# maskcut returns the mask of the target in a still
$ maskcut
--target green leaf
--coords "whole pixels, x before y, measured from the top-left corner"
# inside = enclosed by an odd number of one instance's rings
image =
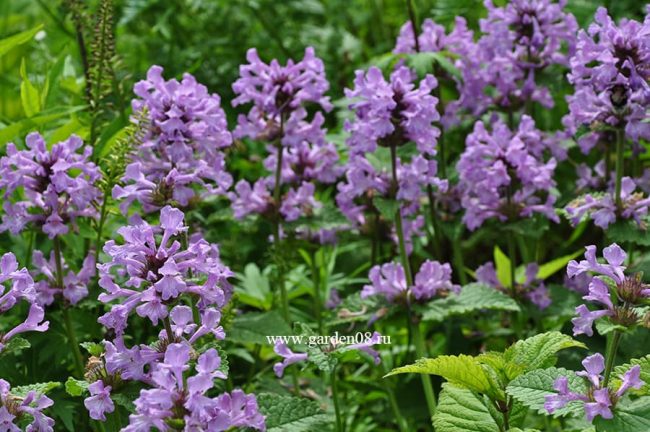
[[[510,260],[497,245],[494,248],[494,260],[496,268],[497,277],[498,279],[504,287],[512,287],[511,262]]]
[[[86,393],[89,385],[87,381],[83,380],[79,380],[73,377],[69,377],[65,383],[65,389],[68,394],[75,397],[80,396],[85,393]]]
[[[560,257],[541,265],[539,268],[537,275],[537,279],[545,280],[554,274],[558,271],[564,269],[569,261],[584,253],[583,249],[571,254]]]
[[[79,345],[86,350],[90,355],[98,357],[101,356],[104,352],[104,346],[101,344],[93,342],[83,342]]]
[[[12,337],[8,342],[0,353],[0,356],[12,353],[16,353],[24,349],[30,348],[30,343],[26,339],[19,337]]]
[[[27,75],[25,59],[23,58],[20,69],[20,73],[22,80],[20,87],[21,98],[24,111],[27,117],[32,117],[41,112],[41,98],[38,89],[32,84]]]
[[[492,416],[486,404],[485,399],[474,393],[466,389],[456,387],[452,385],[445,383],[439,397],[439,401],[433,418],[433,422],[436,432],[500,432],[499,424]]]
[[[262,272],[257,265],[253,263],[248,263],[244,269],[243,274],[237,274],[237,278],[240,282],[234,287],[237,294],[238,300],[245,304],[264,310],[271,310],[273,297],[271,292],[269,278],[267,272]]]
[[[628,399],[619,402],[614,412],[614,418],[610,420],[604,419],[600,416],[594,419],[594,423],[597,432],[645,432],[650,431],[650,397],[643,397],[632,402]]]
[[[640,365],[640,378],[644,383],[643,387],[638,391],[647,393],[650,392],[650,355],[641,358],[635,359],[630,360],[629,363],[621,365],[615,367],[611,378],[621,381],[617,378],[627,372],[630,368],[636,365]]]
[[[518,341],[504,352],[504,360],[516,368],[520,369],[521,373],[528,371],[547,368],[555,365],[557,359],[556,355],[558,351],[569,348],[575,347],[586,348],[584,344],[575,340],[569,336],[556,331],[552,331],[534,336],[527,339]],[[509,376],[510,380],[516,376]]]
[[[41,24],[31,29],[0,40],[0,57],[4,55],[8,52],[15,47],[25,43],[29,41],[43,28],[43,24]]]
[[[543,415],[549,415],[544,406],[546,396],[557,393],[553,386],[556,379],[563,376],[567,377],[570,390],[577,393],[585,393],[587,390],[583,379],[575,375],[575,372],[560,368],[550,367],[552,368],[534,370],[516,378],[507,386],[506,393],[519,402]],[[554,412],[553,416],[563,416],[569,414],[578,415],[583,412],[583,402],[579,401],[572,401],[565,407]]]
[[[236,317],[233,321],[232,327],[228,332],[230,341],[242,343],[270,344],[269,340],[267,340],[267,336],[275,336],[292,335],[291,329],[282,317],[278,311],[270,311],[272,312],[254,313],[248,313]]]
[[[62,384],[59,382],[45,382],[41,383],[37,383],[23,386],[13,387],[10,391],[12,395],[20,397],[25,397],[29,392],[33,391],[39,394],[46,394],[52,390],[60,386]]]
[[[395,200],[387,199],[380,197],[375,197],[373,200],[373,204],[384,218],[391,221],[395,219],[396,214],[400,207],[399,203]]]
[[[603,336],[607,334],[617,330],[623,332],[627,332],[628,328],[619,324],[614,323],[607,317],[602,318],[604,319],[600,319],[595,322],[595,326],[598,333]]]
[[[493,393],[491,382],[486,372],[483,367],[475,357],[461,354],[457,356],[448,355],[442,356],[432,359],[425,358],[417,360],[415,364],[400,367],[393,370],[385,376],[389,376],[405,373],[414,373],[438,375],[444,378],[449,382],[455,385],[480,393]]]
[[[650,246],[650,237],[647,230],[640,228],[636,222],[627,220],[620,220],[615,223],[610,225],[607,230],[608,238],[613,242],[621,244],[633,243],[644,246]]]
[[[423,321],[442,321],[451,316],[458,315],[462,315],[477,311],[486,310],[494,310],[519,311],[519,306],[515,300],[489,286],[479,283],[472,283],[463,287],[459,295],[451,295],[446,298],[434,300],[421,309]]]
[[[332,423],[333,419],[331,415],[323,411],[317,402],[307,399],[267,393],[263,393],[256,396],[260,410],[266,417],[266,423],[267,431],[300,432],[310,432],[321,429],[326,430],[327,426]]]

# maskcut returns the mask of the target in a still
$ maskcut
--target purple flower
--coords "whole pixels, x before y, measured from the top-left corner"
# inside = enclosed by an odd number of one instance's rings
[[[473,32],[467,28],[467,23],[463,17],[456,17],[454,29],[448,34],[445,33],[445,28],[430,19],[425,19],[422,25],[422,29],[418,36],[419,52],[434,52],[447,51],[461,55],[466,52],[466,45],[473,43]],[[409,54],[416,53],[412,22],[408,21],[402,25],[393,52],[397,54],[405,53]]]
[[[105,413],[112,413],[115,408],[114,404],[110,397],[111,386],[104,386],[103,380],[98,380],[87,386],[91,396],[84,400],[84,404],[89,413],[90,417],[95,420],[106,421]]]
[[[9,383],[3,379],[0,379],[0,430],[10,432],[20,432],[22,429],[16,423],[27,416],[31,417],[31,420],[24,430],[28,432],[53,432],[54,420],[42,412],[53,405],[53,401],[46,396],[35,391],[29,391],[24,397],[19,397],[11,394],[11,387]],[[22,427],[23,423],[21,420],[20,424]]]
[[[121,334],[126,326],[126,318],[134,309],[139,316],[148,318],[154,325],[169,315],[167,302],[182,295],[192,296],[198,300],[196,304],[200,311],[204,311],[214,306],[219,307],[223,306],[230,296],[231,288],[227,280],[233,273],[220,261],[218,245],[210,244],[199,236],[190,236],[187,247],[182,247],[178,237],[188,229],[183,224],[183,213],[179,210],[167,206],[160,211],[160,226],[152,226],[143,220],[135,225],[120,228],[118,232],[124,239],[124,245],[117,245],[114,240],[107,241],[103,251],[111,258],[109,262],[99,265],[100,275],[99,285],[107,291],[98,297],[104,303],[119,299],[121,303],[113,305],[110,312],[99,318],[101,323]],[[160,240],[156,240],[156,234],[162,232]]]
[[[542,310],[550,306],[551,302],[548,289],[542,281],[537,279],[537,275],[539,271],[539,266],[535,263],[531,263],[526,266],[525,273],[525,279],[520,283],[515,280],[515,291],[517,295],[520,295]],[[504,286],[499,280],[493,262],[488,262],[478,267],[475,273],[477,281],[492,287],[508,295],[512,295],[512,289]]]
[[[540,213],[556,222],[560,221],[553,208],[555,197],[548,191],[556,185],[553,176],[556,164],[555,158],[551,158],[546,162],[532,150],[536,148],[530,145],[532,135],[530,129],[531,119],[525,116],[518,131],[512,133],[503,122],[498,119],[492,126],[492,132],[488,131],[481,120],[476,123],[473,132],[467,137],[465,150],[461,156],[457,166],[459,173],[459,186],[463,192],[462,205],[466,211],[463,221],[472,231],[482,225],[485,220],[492,218],[504,221],[530,216],[534,213]]]
[[[42,278],[36,282],[35,286],[37,294],[37,300],[40,305],[47,306],[53,303],[55,296],[60,295],[64,297],[66,301],[73,305],[77,303],[88,295],[88,290],[87,286],[92,278],[95,274],[96,266],[92,250],[84,260],[82,267],[77,274],[69,268],[66,261],[62,259],[63,283],[63,287],[59,287],[56,279],[56,269],[54,251],[50,255],[50,259],[46,260],[42,252],[37,250],[33,254],[32,262],[35,268],[33,275],[38,279],[40,275]]]
[[[406,67],[400,66],[393,71],[388,82],[384,78],[379,68],[372,67],[366,72],[360,70],[356,72],[355,89],[346,89],[345,96],[356,101],[349,106],[355,111],[356,119],[345,124],[345,129],[351,133],[348,143],[353,154],[358,154],[375,151],[377,146],[400,146],[409,141],[415,142],[420,153],[435,155],[435,146],[440,130],[432,124],[440,119],[436,106],[439,101],[430,93],[437,85],[436,79],[431,75],[427,75],[417,88],[413,82],[415,78],[414,73]]]
[[[452,269],[448,263],[442,264],[437,261],[426,260],[421,266],[415,277],[414,286],[408,286],[404,269],[401,264],[391,263],[375,266],[370,270],[369,277],[371,284],[364,286],[361,294],[362,298],[373,296],[382,296],[391,303],[410,303],[413,298],[419,302],[425,302],[437,296],[447,295],[451,292],[460,293],[460,287],[451,282]]]
[[[180,82],[174,79],[166,81],[162,78],[163,69],[159,66],[152,66],[147,73],[147,79],[136,83],[134,91],[138,98],[133,100],[134,122],[141,122],[146,131],[143,144],[139,146],[133,163],[129,165],[123,178],[124,186],[118,184],[113,191],[113,198],[122,200],[121,209],[125,213],[134,201],[141,202],[144,212],[151,212],[171,203],[186,207],[195,196],[222,194],[232,185],[232,178],[226,170],[223,149],[231,145],[232,139],[228,129],[225,114],[220,105],[220,97],[216,94],[209,94],[206,87],[198,83],[192,75],[186,73]]]
[[[576,88],[576,93],[568,98],[570,113],[566,123],[574,130],[581,125],[591,126],[592,130],[582,137],[582,141],[595,142],[603,131],[609,128],[623,129],[627,137],[636,142],[640,139],[650,139],[650,127],[646,121],[646,112],[650,98],[650,88],[647,84],[650,74],[650,43],[647,36],[650,31],[650,22],[642,23],[627,19],[621,20],[618,26],[609,16],[605,8],[599,7],[595,15],[595,22],[591,24],[586,32],[582,30],[579,32],[576,54],[571,60],[571,72],[568,79]],[[582,149],[587,151],[594,145],[588,144]]]
[[[555,380],[554,387],[558,394],[547,395],[544,407],[550,413],[564,407],[568,402],[578,400],[584,402],[584,408],[587,421],[592,422],[597,415],[605,419],[613,418],[612,410],[618,401],[629,388],[639,389],[645,383],[639,378],[640,372],[640,366],[634,366],[621,376],[622,383],[616,391],[608,387],[603,387],[603,378],[602,374],[605,369],[605,359],[601,354],[597,353],[584,359],[582,363],[585,370],[574,373],[578,376],[584,378],[588,388],[584,394],[576,393],[569,390],[567,377],[560,377]]]
[[[305,361],[309,358],[307,353],[295,353],[283,342],[279,341],[275,343],[274,352],[283,358],[282,362],[274,363],[273,369],[277,377],[280,378],[283,376],[285,368],[292,364],[303,361]]]
[[[97,217],[95,205],[100,195],[99,189],[95,186],[100,178],[100,172],[96,165],[89,160],[92,152],[92,148],[83,146],[83,141],[78,137],[73,135],[67,140],[54,144],[49,151],[43,138],[39,133],[30,133],[26,139],[27,150],[19,151],[13,143],[7,144],[7,155],[0,159],[0,190],[4,190],[4,213],[0,227],[0,232],[9,230],[13,235],[20,232],[30,223],[42,230],[51,238],[67,233],[78,217]],[[83,154],[76,153],[82,146]],[[12,202],[11,197],[17,198]]]
[[[375,365],[381,364],[381,358],[379,352],[374,349],[373,346],[381,343],[382,337],[380,333],[375,331],[372,335],[363,342],[357,344],[353,344],[346,347],[346,350],[358,350],[364,352],[372,357]]]

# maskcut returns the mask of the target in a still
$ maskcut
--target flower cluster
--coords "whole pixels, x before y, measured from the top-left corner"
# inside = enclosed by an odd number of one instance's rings
[[[650,30],[650,21],[641,23],[633,20],[624,19],[618,25],[610,18],[606,9],[600,6],[595,15],[595,20],[586,33],[583,29],[579,32],[576,54],[571,60],[571,72],[568,79],[576,88],[575,94],[568,98],[570,113],[565,122],[572,132],[582,125],[588,126],[592,129],[578,140],[585,154],[601,140],[608,129],[624,130],[626,136],[636,142],[640,139],[650,139],[650,127],[646,121],[648,106],[650,102],[650,88],[647,83],[650,76],[650,42],[647,35]]]
[[[472,133],[467,137],[465,150],[461,156],[457,166],[459,174],[459,186],[463,192],[461,203],[466,211],[463,219],[466,225],[472,230],[481,226],[487,219],[496,218],[502,221],[512,220],[522,217],[529,217],[536,213],[542,214],[554,221],[560,221],[553,208],[555,196],[549,192],[555,185],[553,178],[556,162],[554,157],[545,162],[541,155],[543,145],[539,140],[539,136],[529,132],[531,119],[524,117],[519,129],[513,132],[500,119],[493,123],[491,133],[481,120],[477,122]]]
[[[49,321],[43,321],[44,317],[44,311],[37,301],[37,294],[35,289],[33,280],[26,268],[18,269],[18,263],[13,253],[5,253],[0,259],[0,313],[4,314],[18,304],[19,301],[23,300],[30,304],[28,315],[24,322],[9,330],[0,333],[0,353],[4,350],[11,338],[18,334],[30,331],[45,332],[49,327]]]
[[[20,397],[11,393],[11,387],[9,383],[3,379],[0,379],[0,429],[9,432],[19,432],[22,430],[16,424],[22,423],[25,418],[32,418],[25,430],[28,432],[53,432],[54,420],[42,412],[53,405],[53,401],[45,395],[41,394],[34,390],[30,390],[26,395]]]
[[[451,266],[447,263],[442,264],[437,261],[426,260],[421,266],[415,277],[413,286],[408,286],[404,268],[401,264],[393,263],[387,263],[380,266],[378,265],[372,268],[369,273],[370,285],[365,285],[361,293],[362,298],[373,296],[381,296],[391,303],[409,304],[413,302],[425,302],[437,296],[442,297],[452,293],[459,294],[460,286],[453,284],[451,280],[452,271]]]
[[[223,194],[232,184],[232,178],[226,170],[223,149],[231,145],[232,139],[228,129],[225,114],[220,105],[220,96],[211,93],[190,74],[185,74],[180,82],[174,79],[166,81],[162,78],[163,68],[152,65],[147,74],[147,79],[134,84],[134,92],[139,97],[133,100],[134,121],[147,130],[142,143],[138,148],[132,163],[127,168],[123,179],[124,185],[116,185],[113,191],[113,198],[122,200],[121,209],[125,213],[134,201],[141,202],[144,212],[151,212],[171,203],[186,207],[197,194],[196,187],[206,190],[202,194]]]
[[[83,146],[83,142],[77,135],[56,144],[49,151],[43,138],[39,133],[30,133],[26,139],[27,150],[18,150],[12,142],[7,145],[7,155],[0,159],[0,190],[4,190],[3,216],[0,231],[9,231],[13,234],[17,234],[31,224],[44,232],[51,238],[67,233],[78,217],[96,217],[97,213],[94,205],[101,194],[96,185],[101,176],[98,167],[89,160],[93,148]],[[16,197],[17,201],[11,202],[10,197]],[[83,147],[83,153],[76,152]]]
[[[627,276],[623,273],[626,269],[624,263],[627,258],[626,252],[615,243],[603,249],[603,257],[607,263],[599,263],[596,257],[597,250],[595,246],[586,246],[585,259],[578,262],[573,260],[567,265],[567,274],[570,278],[579,277],[586,273],[591,272],[597,274],[589,280],[588,293],[582,298],[598,305],[600,309],[592,311],[584,303],[576,308],[577,317],[572,320],[574,335],[585,334],[589,336],[593,335],[592,325],[597,319],[607,316],[615,325],[630,326],[636,324],[640,318],[635,308],[643,303],[646,299],[650,298],[650,288],[640,280],[640,275]],[[616,300],[612,299],[610,288],[613,283]]]
[[[539,267],[536,263],[531,263],[526,266],[525,273],[525,279],[520,283],[515,282],[514,289],[504,286],[498,278],[494,265],[491,261],[480,266],[476,271],[476,277],[477,281],[490,286],[508,295],[512,294],[516,297],[525,298],[541,310],[545,309],[551,304],[551,300],[548,289],[543,282],[537,278]]]
[[[32,263],[34,267],[33,276],[38,279],[35,284],[37,302],[42,306],[47,306],[52,304],[55,300],[55,296],[60,295],[73,306],[88,295],[88,290],[87,286],[93,276],[95,276],[96,268],[94,253],[90,252],[84,260],[80,271],[76,273],[69,268],[63,259],[61,263],[63,275],[62,280],[63,286],[59,287],[57,281],[55,255],[53,251],[49,260],[46,260],[42,252],[37,250],[33,254]]]
[[[572,224],[575,225],[581,221],[586,214],[593,220],[595,225],[605,229],[619,218],[624,219],[634,219],[640,226],[645,227],[645,223],[643,219],[648,213],[648,206],[650,206],[650,198],[646,197],[642,192],[635,192],[636,188],[635,181],[628,177],[623,177],[621,181],[621,193],[620,197],[621,203],[620,207],[617,206],[613,191],[601,193],[589,193],[574,200],[566,206],[566,210],[568,215],[571,219]]]
[[[277,213],[286,221],[293,221],[302,216],[309,216],[322,205],[315,199],[316,183],[327,184],[335,182],[341,172],[338,162],[338,154],[333,144],[325,140],[324,115],[318,110],[310,121],[304,104],[315,103],[327,112],[332,108],[328,98],[323,94],[330,88],[325,76],[322,61],[316,57],[312,48],[307,48],[303,60],[295,63],[291,60],[283,67],[275,59],[268,65],[261,61],[255,49],[249,50],[247,57],[249,64],[240,67],[240,77],[233,85],[233,89],[238,96],[233,101],[234,106],[249,103],[253,104],[248,114],[239,116],[238,125],[233,133],[236,138],[249,138],[266,142],[269,154],[264,161],[264,165],[271,174],[258,180],[252,185],[244,180],[237,183],[235,191],[229,194],[235,217],[242,218],[250,214],[260,214],[273,219]],[[280,187],[287,186],[278,203],[274,200],[272,191],[276,186],[276,176],[280,182]]]
[[[644,383],[640,378],[640,366],[636,365],[620,376],[621,383],[616,391],[605,384],[602,374],[605,369],[605,361],[603,356],[598,353],[585,358],[582,363],[585,370],[574,373],[578,376],[584,378],[587,388],[583,394],[569,390],[569,381],[567,377],[559,377],[553,385],[558,394],[546,395],[544,407],[550,414],[562,408],[572,401],[584,401],[584,409],[587,421],[591,422],[597,415],[605,419],[612,419],[614,415],[612,411],[619,399],[630,389],[639,389]]]
[[[572,14],[563,11],[566,1],[555,3],[550,0],[515,0],[502,7],[496,7],[491,0],[486,0],[485,5],[488,10],[488,17],[481,20],[480,25],[483,34],[473,48],[468,48],[468,53],[457,63],[463,78],[459,99],[449,104],[447,116],[451,116],[462,108],[477,116],[492,107],[512,113],[531,102],[537,102],[546,107],[552,107],[554,103],[548,88],[538,85],[536,78],[542,71],[552,65],[568,66],[568,59],[574,51],[577,23]]]
[[[154,325],[169,315],[169,304],[182,295],[194,297],[204,323],[213,321],[211,317],[230,299],[231,288],[227,280],[233,273],[220,261],[218,246],[207,242],[198,235],[189,237],[186,247],[178,240],[186,234],[188,226],[183,225],[184,216],[182,211],[166,206],[160,212],[160,225],[155,227],[144,221],[118,229],[125,243],[119,246],[113,239],[105,243],[104,252],[110,257],[110,261],[99,265],[100,277],[99,285],[107,291],[98,297],[104,304],[120,298],[121,303],[114,304],[109,312],[98,320],[121,336],[126,328],[128,316],[134,311],[141,317],[148,318]],[[161,234],[160,240],[156,240],[156,234]]]

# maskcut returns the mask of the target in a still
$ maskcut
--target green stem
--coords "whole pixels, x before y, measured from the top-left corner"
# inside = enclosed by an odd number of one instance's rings
[[[609,382],[610,377],[614,364],[619,344],[622,334],[619,330],[614,330],[611,334],[611,340],[609,341],[607,353],[603,387],[606,388]]]
[[[95,251],[95,263],[99,263],[99,258],[100,250],[102,249],[101,245],[103,234],[103,228],[106,220],[107,212],[107,206],[108,198],[110,191],[106,187],[103,196],[102,205],[100,211],[100,217],[97,228],[96,244]]]
[[[403,221],[400,207],[398,206],[395,217],[396,232],[398,237],[399,251],[407,282],[407,286],[411,287],[413,284],[413,279],[410,267],[409,257],[406,251],[405,242],[405,238],[403,228]],[[395,196],[398,188],[396,147],[391,145],[390,149],[391,153],[392,171],[392,178],[395,191]]]
[[[275,216],[274,244],[278,267],[278,283],[280,291],[281,301],[281,310],[283,317],[287,323],[290,323],[288,295],[286,289],[284,277],[284,271],[282,263],[283,259],[282,255],[281,222],[281,215],[280,211],[281,201],[281,174],[283,158],[283,149],[282,140],[284,125],[284,115],[281,115],[279,139],[278,137],[276,145],[277,153],[277,162],[275,176],[274,194]]]
[[[312,267],[311,271],[312,275],[312,282],[314,290],[313,294],[314,304],[314,311],[316,318],[318,324],[319,334],[324,334],[323,326],[322,311],[322,298],[321,293],[320,272],[319,268],[317,264],[317,259],[318,251],[313,251],[311,258],[311,263]]]
[[[412,31],[414,36],[414,46],[416,52],[420,52],[420,47],[418,39],[418,33],[417,22],[413,5],[412,0],[406,0],[407,10],[408,8],[409,19],[412,27]]]
[[[465,271],[465,267],[464,260],[460,238],[460,236],[454,238],[452,246],[452,250],[454,263],[454,267],[456,268],[458,279],[461,285],[466,285],[468,281],[467,280],[467,275]]]
[[[622,208],[621,193],[621,186],[624,168],[623,164],[624,160],[624,132],[620,127],[616,132],[616,172],[615,195],[616,205],[619,210]]]
[[[74,329],[68,307],[64,304],[62,304],[62,314],[66,333],[68,341],[72,350],[76,372],[79,377],[83,377],[84,371],[84,364],[83,357],[80,350],[79,345]],[[57,286],[62,290],[64,286],[63,281],[63,274],[61,248],[60,240],[58,236],[55,236],[53,242],[56,270],[56,278]]]
[[[512,294],[515,295],[516,293],[516,281],[515,277],[516,261],[516,247],[515,242],[514,235],[512,231],[507,233],[508,251],[508,255],[510,262],[510,268],[511,286],[509,287],[512,291]]]
[[[168,341],[170,344],[174,342],[175,338],[172,329],[170,320],[168,316],[163,319],[163,321],[164,327],[167,335]]]
[[[384,384],[385,391],[388,397],[390,405],[394,415],[396,424],[401,432],[408,432],[408,424],[405,419],[402,415],[393,390],[389,385],[388,381],[384,380]],[[388,373],[384,368],[384,375]]]
[[[332,390],[332,399],[334,407],[335,414],[336,420],[336,432],[344,432],[344,425],[338,397],[338,385],[336,375],[336,367],[331,373],[330,378],[330,382]]]
[[[436,399],[431,382],[430,376],[426,374],[420,374],[421,379],[426,401],[430,416],[435,414],[437,404]],[[414,323],[409,319],[409,323],[411,330],[418,359],[427,357],[427,354],[423,336],[420,327],[419,323]]]

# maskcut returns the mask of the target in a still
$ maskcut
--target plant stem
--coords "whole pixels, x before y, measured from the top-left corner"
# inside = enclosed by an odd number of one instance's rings
[[[412,31],[414,36],[414,43],[415,51],[418,52],[420,51],[420,47],[418,39],[417,23],[414,8],[411,0],[406,0],[409,17],[410,22],[412,27]]]
[[[516,260],[516,248],[514,236],[513,232],[507,232],[508,252],[508,256],[510,260],[510,268],[511,286],[509,287],[512,291],[512,294],[515,295],[516,293],[516,282],[515,278]]]
[[[281,226],[281,215],[280,211],[281,203],[281,176],[283,157],[283,149],[282,140],[284,128],[284,115],[281,113],[280,128],[280,132],[276,143],[277,155],[277,160],[275,176],[274,194],[275,216],[274,242],[276,257],[278,265],[278,282],[281,298],[281,308],[282,314],[286,322],[290,324],[288,297],[285,284],[284,275],[282,251]]]
[[[164,327],[167,335],[168,341],[170,344],[174,342],[175,338],[173,333],[169,316],[168,316],[163,319],[163,321]]]
[[[619,210],[622,208],[621,195],[621,186],[624,168],[623,166],[624,158],[624,131],[619,127],[616,132],[616,174],[615,193],[615,197],[616,205]]]
[[[467,275],[465,271],[464,259],[462,251],[461,242],[459,237],[454,238],[452,246],[452,250],[454,265],[456,268],[458,279],[461,285],[467,285]]]
[[[317,264],[317,259],[318,251],[313,251],[311,258],[311,263],[312,267],[311,271],[312,275],[312,281],[314,292],[313,291],[314,307],[314,313],[315,313],[319,331],[319,334],[324,335],[322,312],[322,300],[321,293],[320,272],[319,268]]]
[[[437,403],[429,375],[425,374],[420,374],[421,379],[426,401],[430,416],[435,414]],[[427,354],[423,336],[420,327],[419,323],[414,323],[409,319],[409,325],[411,326],[411,330],[413,337],[417,358],[425,358]]]
[[[100,211],[100,218],[97,227],[97,232],[95,252],[95,263],[99,263],[99,256],[101,248],[101,244],[103,233],[103,228],[105,223],[107,212],[107,208],[108,196],[109,192],[108,187],[104,189],[102,204]]]
[[[336,375],[336,367],[331,373],[330,378],[330,382],[332,390],[332,399],[334,407],[336,420],[336,432],[344,432],[344,426],[341,410],[339,405],[338,392],[337,380]]]
[[[389,385],[388,381],[384,380],[384,386],[386,393],[388,397],[391,408],[395,417],[395,421],[397,424],[400,432],[408,432],[408,425],[405,419],[402,415],[393,390]],[[385,375],[389,372],[384,369],[383,374]]]
[[[81,353],[68,308],[65,304],[62,304],[62,314],[66,333],[73,355],[76,373],[79,377],[83,377],[84,372],[83,357]],[[58,236],[55,236],[53,242],[56,270],[56,280],[58,288],[62,290],[64,286],[63,281],[63,274],[61,250],[60,240]]]
[[[607,353],[603,387],[606,388],[609,382],[610,377],[614,364],[619,344],[622,334],[619,330],[614,330],[612,334],[611,339],[608,344],[608,348]]]

